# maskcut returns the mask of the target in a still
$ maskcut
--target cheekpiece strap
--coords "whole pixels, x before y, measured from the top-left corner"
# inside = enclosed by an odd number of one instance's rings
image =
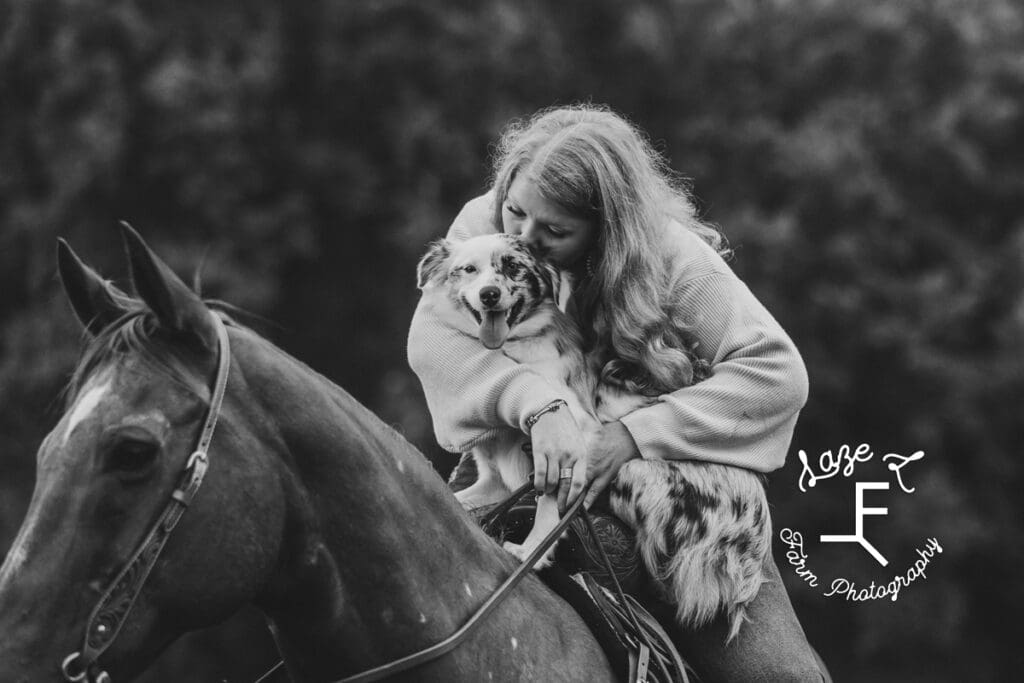
[[[110,646],[120,632],[144,584],[156,563],[170,535],[199,490],[208,467],[208,451],[216,428],[226,389],[231,360],[229,339],[225,325],[219,316],[211,311],[218,338],[218,368],[211,399],[195,451],[190,455],[178,483],[168,502],[145,538],[95,606],[87,622],[84,643],[80,652],[70,655],[65,661],[65,680],[86,680],[109,683],[110,677],[95,666],[98,659]],[[69,678],[69,666],[73,662],[82,673]]]

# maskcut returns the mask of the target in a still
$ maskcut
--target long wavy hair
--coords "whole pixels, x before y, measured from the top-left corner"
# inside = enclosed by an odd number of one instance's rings
[[[611,110],[590,104],[543,110],[527,120],[513,122],[502,134],[494,157],[492,186],[495,198],[493,222],[500,230],[502,205],[513,180],[522,172],[537,188],[540,194],[577,216],[598,222],[597,246],[588,257],[588,277],[584,277],[577,297],[579,321],[587,336],[588,351],[595,351],[604,379],[629,384],[632,389],[655,395],[688,385],[708,374],[707,365],[692,352],[695,344],[684,323],[688,312],[678,310],[677,282],[673,278],[672,256],[664,252],[664,232],[673,219],[699,236],[725,257],[730,253],[724,238],[715,228],[700,221],[685,185],[637,127]]]

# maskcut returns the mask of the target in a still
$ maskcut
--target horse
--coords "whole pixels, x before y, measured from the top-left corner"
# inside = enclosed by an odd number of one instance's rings
[[[66,411],[38,449],[36,484],[24,522],[0,570],[0,680],[9,683],[49,681],[119,682],[140,675],[181,634],[223,621],[249,603],[264,613],[292,681],[329,681],[351,676],[443,641],[462,626],[515,569],[517,562],[477,527],[424,456],[347,392],[232,318],[227,307],[202,301],[127,225],[121,230],[136,296],[128,296],[85,265],[63,240],[58,245],[58,265],[65,292],[86,333],[86,345],[68,386]],[[457,648],[390,679],[423,681],[616,680],[609,661],[578,614],[531,573]]]

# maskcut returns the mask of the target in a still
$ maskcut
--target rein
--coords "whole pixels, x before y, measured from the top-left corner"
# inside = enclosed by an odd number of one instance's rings
[[[61,670],[66,683],[113,683],[110,675],[98,667],[98,660],[111,646],[121,631],[145,583],[171,534],[200,488],[208,467],[208,453],[220,413],[226,389],[231,360],[230,347],[227,331],[220,317],[211,312],[218,339],[218,364],[213,392],[197,445],[185,464],[176,487],[156,521],[92,610],[88,619],[81,649],[71,653],[62,661]],[[554,528],[533,551],[459,629],[445,640],[401,658],[334,682],[339,683],[371,683],[435,660],[461,645],[504,600],[532,569],[537,560],[555,543],[583,508],[585,496],[581,494]],[[523,496],[533,484],[528,482],[487,516],[488,524]],[[258,680],[264,680],[282,666],[280,662]],[[133,312],[117,322],[122,323],[139,314]],[[588,528],[592,527],[588,516],[583,512]]]
[[[150,573],[157,561],[171,533],[194,498],[202,483],[208,466],[208,453],[220,412],[226,389],[231,359],[229,340],[223,321],[215,313],[211,312],[218,338],[218,364],[215,384],[203,427],[195,449],[186,462],[177,486],[156,522],[93,609],[86,624],[84,640],[81,649],[70,654],[62,661],[61,670],[67,683],[113,683],[107,672],[99,670],[97,661],[112,644],[122,629]],[[139,313],[132,313],[117,322],[122,323]]]
[[[576,517],[581,516],[588,532],[595,541],[602,561],[613,584],[614,592],[619,600],[618,617],[628,620],[634,629],[634,645],[637,651],[636,661],[632,662],[628,680],[641,683],[648,680],[648,671],[660,673],[654,680],[678,681],[688,683],[685,666],[677,654],[666,656],[649,637],[647,630],[641,626],[631,600],[623,591],[607,554],[601,545],[590,516],[583,506],[586,496],[584,491],[562,517],[556,526],[459,630],[446,639],[432,646],[372,669],[338,680],[333,683],[367,683],[380,680],[438,659],[463,643],[489,614],[501,603],[532,569],[537,560],[558,540]],[[533,487],[532,482],[527,482],[491,511],[480,522],[485,530],[493,524]],[[258,683],[271,675],[282,665],[282,660],[256,682]],[[657,624],[648,623],[650,628],[659,632],[667,642],[668,638]],[[678,678],[672,676],[671,664],[679,674]],[[595,585],[593,590],[601,590]]]
[[[450,652],[463,643],[489,614],[505,600],[516,586],[533,570],[533,566],[540,558],[559,538],[583,507],[584,496],[580,495],[562,517],[558,524],[530,554],[469,619],[460,629],[441,642],[402,658],[339,680],[333,683],[370,683],[434,660]],[[513,503],[521,498],[534,485],[528,481],[507,499]]]
[[[582,509],[585,496],[581,494],[574,504],[567,510],[556,527],[546,536],[535,550],[531,553],[459,629],[445,640],[411,654],[357,674],[340,679],[333,683],[370,683],[416,667],[439,658],[459,646],[468,638],[490,613],[494,611],[531,570],[536,562],[558,539]],[[489,512],[484,522],[485,527],[513,505],[533,486],[532,482],[527,482],[496,508]],[[263,675],[256,683],[263,681],[280,668],[285,662],[280,661]]]

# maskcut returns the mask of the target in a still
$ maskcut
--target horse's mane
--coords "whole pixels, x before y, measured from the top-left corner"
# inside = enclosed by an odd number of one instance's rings
[[[76,367],[63,391],[66,411],[89,378],[99,367],[130,354],[135,355],[191,393],[195,394],[194,384],[189,379],[186,361],[176,346],[158,334],[161,329],[155,314],[140,301],[124,296],[118,301],[127,308],[124,314],[105,327],[85,344]],[[228,316],[221,301],[206,301],[208,307],[218,315],[226,325],[237,326],[234,320]]]
[[[122,294],[117,299],[126,312],[105,327],[85,344],[77,365],[64,390],[65,411],[69,410],[73,402],[90,376],[101,367],[129,355],[135,356],[194,396],[199,397],[194,375],[189,368],[193,366],[182,352],[182,344],[169,336],[161,326],[155,314],[141,301]],[[208,299],[203,301],[227,326],[249,331],[265,343],[268,348],[288,359],[307,373],[309,381],[320,385],[330,396],[339,409],[353,415],[356,409],[369,420],[367,427],[375,429],[373,433],[394,445],[413,452],[426,462],[426,458],[393,426],[384,423],[380,418],[332,381],[282,350],[261,335],[236,321],[229,313],[249,314],[233,305],[214,299]]]

